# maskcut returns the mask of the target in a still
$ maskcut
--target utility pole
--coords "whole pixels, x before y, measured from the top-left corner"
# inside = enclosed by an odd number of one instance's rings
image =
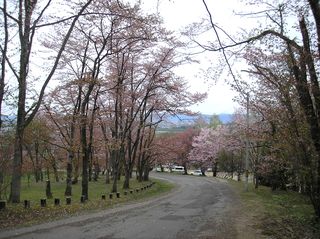
[[[247,92],[246,95],[246,129],[246,133],[245,156],[245,192],[248,192],[248,187],[249,169],[249,92]]]

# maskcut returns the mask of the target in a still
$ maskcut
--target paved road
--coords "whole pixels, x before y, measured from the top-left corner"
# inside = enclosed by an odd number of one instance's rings
[[[185,239],[192,238],[237,238],[237,232],[235,226],[235,215],[237,215],[237,209],[238,199],[226,183],[213,178],[172,175],[158,173],[153,176],[175,182],[178,186],[174,192],[160,198],[151,200],[146,202],[123,206],[118,208],[88,215],[70,218],[27,228],[24,228],[12,231],[0,232],[0,238],[45,238],[70,239],[74,238],[78,239],[83,238],[115,239],[126,238],[145,239],[157,238],[161,239],[170,238],[181,238]]]

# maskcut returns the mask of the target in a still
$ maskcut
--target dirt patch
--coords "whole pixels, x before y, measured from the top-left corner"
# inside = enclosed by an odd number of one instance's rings
[[[263,239],[269,237],[264,236],[259,228],[260,223],[259,212],[248,207],[242,201],[240,197],[240,190],[236,188],[225,179],[217,178],[212,179],[208,177],[208,180],[215,180],[227,186],[228,190],[224,192],[227,195],[228,201],[223,209],[224,214],[223,212],[220,216],[216,215],[214,222],[208,223],[206,226],[207,228],[213,225],[218,228],[217,234],[209,236],[204,234],[198,238],[215,239],[225,238],[228,239],[254,239],[259,238]]]
[[[320,238],[319,231],[312,227],[306,224],[299,223],[294,220],[289,220],[291,219],[285,218],[275,219],[271,217],[266,216],[260,221],[260,225],[259,225],[263,234],[276,239],[298,239],[302,238],[307,239],[313,239]]]
[[[241,206],[238,210],[238,216],[236,217],[235,224],[237,232],[237,239],[254,239],[259,238],[264,239],[262,238],[267,238],[269,237],[263,235],[261,228],[260,230],[261,219],[257,212],[255,211],[249,211],[242,203]]]

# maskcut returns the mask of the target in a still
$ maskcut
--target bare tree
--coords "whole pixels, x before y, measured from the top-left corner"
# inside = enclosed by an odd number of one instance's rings
[[[22,0],[12,4],[10,9],[5,5],[1,9],[5,20],[11,20],[5,27],[5,31],[9,25],[12,26],[11,30],[12,34],[11,38],[14,38],[14,34],[17,33],[17,38],[11,41],[5,41],[6,45],[2,47],[2,58],[5,58],[6,64],[10,67],[12,74],[17,79],[18,85],[18,96],[16,122],[16,127],[12,173],[11,193],[10,198],[11,202],[16,203],[20,202],[21,174],[21,169],[23,157],[22,150],[24,131],[28,124],[32,121],[40,106],[47,86],[56,70],[65,46],[78,19],[84,12],[87,7],[91,4],[92,0],[88,0],[80,7],[75,15],[61,21],[44,23],[45,15],[51,4],[51,0],[47,1],[40,10],[41,5],[36,1],[29,0],[24,2]],[[31,57],[36,34],[40,31],[41,27],[52,25],[69,20],[69,27],[65,34],[59,50],[54,59],[53,64],[50,68],[48,75],[45,78],[38,95],[32,106],[28,110],[26,102],[27,93],[30,89],[30,78],[29,74],[32,67],[31,63]],[[5,50],[6,46],[12,49],[19,49],[18,57],[18,64],[14,65],[14,60],[8,57]],[[5,0],[4,4],[9,3]],[[5,78],[0,81],[4,82]]]

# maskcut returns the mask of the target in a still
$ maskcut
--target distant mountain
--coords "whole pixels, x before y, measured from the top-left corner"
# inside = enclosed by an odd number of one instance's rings
[[[0,115],[1,119],[4,124],[11,124],[16,121],[16,117],[11,115]]]
[[[171,115],[164,118],[163,122],[160,123],[160,128],[184,128],[187,126],[193,125],[196,122],[204,121],[204,123],[209,124],[211,119],[212,115],[204,114],[192,116],[188,115],[179,114],[174,116]],[[220,121],[224,124],[230,123],[232,120],[232,114],[218,114]]]
[[[233,114],[220,114],[218,115],[220,120],[223,124],[231,123],[232,121]]]

